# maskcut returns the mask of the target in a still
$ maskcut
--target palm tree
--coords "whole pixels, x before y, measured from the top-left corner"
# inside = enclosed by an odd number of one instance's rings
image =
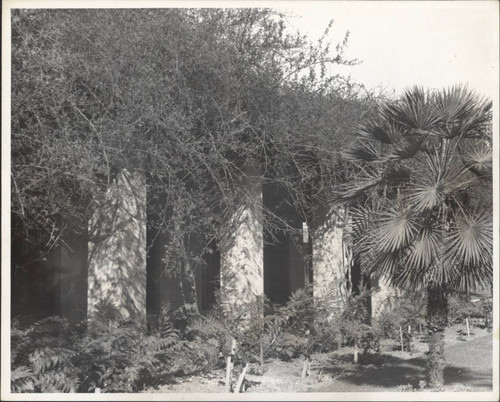
[[[339,190],[339,200],[351,206],[353,246],[360,259],[364,272],[376,278],[384,278],[395,287],[412,290],[426,290],[428,295],[427,318],[429,341],[427,380],[430,387],[443,387],[444,353],[444,330],[447,324],[447,299],[451,291],[472,291],[491,287],[492,279],[492,155],[491,104],[462,85],[440,91],[426,91],[418,87],[406,91],[399,100],[385,103],[380,109],[378,118],[357,129],[355,143],[343,152],[345,158],[354,163],[352,179]]]

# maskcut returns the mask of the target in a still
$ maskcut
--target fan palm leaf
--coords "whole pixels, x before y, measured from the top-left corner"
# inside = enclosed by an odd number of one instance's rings
[[[468,90],[466,86],[459,85],[442,91],[433,93],[432,98],[432,102],[435,108],[435,114],[441,117],[440,129],[439,132],[448,138],[453,138],[459,136],[463,136],[464,138],[477,136],[478,131],[481,131],[489,120],[489,112],[491,108],[491,102],[486,101],[473,92]]]
[[[399,262],[400,260],[400,252],[397,251],[392,253],[375,253],[363,255],[361,259],[361,262],[364,266],[363,272],[369,275],[373,278],[379,279],[382,278],[386,278],[390,284],[395,285],[394,281],[400,268]]]
[[[384,144],[392,144],[399,140],[403,133],[402,127],[398,124],[394,122],[384,122],[380,123],[374,122],[369,122],[364,125],[362,125],[357,129],[355,133],[359,139],[371,141],[378,141]]]
[[[468,184],[469,180],[461,174],[462,172],[458,164],[447,154],[441,154],[435,151],[434,154],[425,154],[421,161],[417,163],[417,168],[413,173],[413,180],[411,184],[410,191],[407,201],[415,211],[420,212],[438,207],[443,204],[449,195],[457,189],[462,188]]]
[[[479,178],[492,182],[492,150],[484,146],[476,146],[464,157],[464,161],[466,168]]]
[[[355,178],[341,185],[336,193],[336,197],[337,201],[345,202],[349,202],[366,197],[366,195],[371,189],[380,185],[385,180],[375,169],[367,168],[363,168]]]
[[[435,108],[429,100],[428,95],[421,87],[415,87],[404,92],[399,102],[389,103],[382,107],[380,112],[383,118],[396,122],[409,129],[428,131],[434,129],[441,118],[435,114]]]
[[[356,242],[360,242],[362,238],[366,235],[370,225],[372,221],[371,217],[376,213],[372,204],[368,205],[359,205],[353,206],[350,210],[350,235],[352,239]]]
[[[465,118],[474,112],[479,100],[477,96],[472,92],[468,90],[466,86],[462,85],[457,85],[438,92],[434,92],[431,97],[435,110],[435,114],[441,117],[442,121],[447,122],[454,122]]]
[[[491,211],[484,210],[471,214],[467,214],[462,211],[457,217],[448,234],[446,243],[447,253],[447,258],[455,262],[456,266],[466,266],[471,267],[485,265],[491,265],[492,261],[492,249],[493,239],[492,228]]]
[[[388,160],[396,160],[409,159],[414,157],[421,149],[428,136],[420,135],[419,136],[406,138],[394,145],[387,153],[388,154],[384,157]]]
[[[379,150],[370,142],[359,142],[341,152],[342,156],[346,159],[352,162],[361,162],[359,163],[382,161],[381,155]]]
[[[376,243],[377,249],[383,252],[393,252],[407,246],[414,236],[417,230],[410,214],[408,211],[400,211],[394,208],[388,208],[378,218],[378,231]]]
[[[474,292],[487,290],[491,290],[492,286],[493,269],[491,265],[486,264],[479,266],[457,266],[457,270],[452,274],[454,274],[450,282],[450,287],[461,292]]]
[[[434,225],[430,224],[420,228],[419,233],[415,240],[408,249],[405,259],[404,264],[409,270],[421,270],[432,265],[438,258],[439,260],[442,252],[442,243],[443,237],[441,231]]]

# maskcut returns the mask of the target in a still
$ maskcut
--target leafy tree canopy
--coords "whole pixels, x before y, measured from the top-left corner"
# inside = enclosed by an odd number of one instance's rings
[[[332,51],[324,38],[314,45],[300,34],[292,35],[286,31],[286,16],[267,9],[128,9],[124,10],[15,10],[12,14],[12,204],[14,235],[54,244],[67,223],[76,231],[85,229],[93,206],[122,168],[143,173],[148,179],[148,200],[161,230],[205,233],[208,239],[214,236],[246,193],[241,183],[246,166],[258,165],[261,182],[278,181],[288,189],[297,208],[306,208],[329,199],[334,184],[341,179],[338,152],[348,133],[373,106],[373,97],[340,76],[326,76],[326,66],[356,62],[343,59],[347,38]],[[271,210],[267,222],[273,223]]]

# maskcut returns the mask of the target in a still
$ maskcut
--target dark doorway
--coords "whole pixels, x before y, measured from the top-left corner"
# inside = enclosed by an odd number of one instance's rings
[[[351,291],[353,295],[360,295],[363,290],[369,291],[371,288],[371,282],[370,277],[362,273],[361,267],[358,259],[355,259],[352,265],[351,270]],[[365,306],[367,311],[366,324],[371,325],[372,307],[371,298],[368,294],[364,301]]]
[[[302,222],[306,219],[296,211],[287,190],[277,184],[265,184],[263,188],[263,200],[266,210],[278,217],[277,224],[267,225],[264,234],[264,293],[272,303],[283,304],[287,302],[292,293],[304,287],[306,282],[306,263],[309,249],[308,244],[302,243]],[[279,228],[279,222],[288,227]],[[275,229],[270,229],[271,225]]]
[[[70,323],[75,324],[80,322],[86,318],[87,308],[87,266],[88,238],[86,233],[79,233],[67,227],[60,235],[59,242],[51,247],[43,246],[44,241],[37,243],[32,242],[25,238],[12,233],[11,242],[11,317],[17,317],[24,323],[31,323],[49,316],[58,315],[67,319]],[[38,236],[32,233],[35,238]]]
[[[201,267],[202,271],[201,280],[201,298],[200,309],[203,314],[211,310],[214,306],[216,302],[216,296],[220,290],[220,252],[217,248],[215,240],[209,244],[208,251],[204,253],[204,266]]]

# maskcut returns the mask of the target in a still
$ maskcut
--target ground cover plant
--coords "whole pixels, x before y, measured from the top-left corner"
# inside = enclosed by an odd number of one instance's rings
[[[122,320],[116,315],[100,315],[92,323],[70,326],[66,320],[58,317],[50,317],[22,329],[14,322],[12,326],[12,354],[11,363],[12,371],[11,384],[13,392],[94,392],[97,388],[103,392],[133,392],[159,381],[177,371],[186,370],[196,371],[199,367],[196,360],[187,358],[190,352],[186,342],[180,339],[174,331],[146,332],[143,324],[128,320]]]
[[[228,355],[233,338],[238,342],[237,364],[255,363],[261,366],[269,359],[276,358],[286,361],[299,357],[309,356],[314,352],[335,350],[343,344],[352,343],[351,329],[355,321],[351,316],[348,325],[344,316],[338,321],[314,319],[314,301],[309,288],[295,293],[285,306],[273,306],[266,301],[266,314],[260,319],[249,322],[236,315],[224,313],[220,303],[208,317],[194,313],[181,320],[175,320],[176,315],[166,305],[156,317],[150,317],[150,324],[121,319],[117,311],[111,305],[100,306],[99,314],[90,322],[72,326],[64,319],[57,317],[50,317],[28,326],[20,326],[18,319],[12,322],[12,373],[11,384],[13,392],[92,392],[98,389],[103,392],[133,392],[159,384],[165,384],[175,376],[185,376],[200,372],[205,373],[224,366],[224,356]],[[247,306],[247,312],[255,307]]]
[[[296,367],[298,362],[309,361],[316,379],[339,378],[349,375],[361,375],[365,369],[355,367],[391,367],[400,363],[390,353],[401,353],[398,327],[415,319],[416,313],[425,316],[426,303],[414,304],[410,310],[402,299],[426,300],[424,296],[410,293],[392,302],[392,310],[385,310],[372,325],[367,325],[366,291],[349,297],[334,316],[326,313],[307,287],[293,294],[288,303],[278,307],[263,299],[245,310],[259,312],[264,304],[266,314],[250,322],[240,315],[225,311],[222,304],[218,303],[212,312],[205,317],[191,309],[182,308],[174,311],[166,304],[157,315],[149,318],[149,322],[124,321],[112,306],[101,304],[98,316],[91,322],[72,325],[60,317],[50,317],[30,325],[22,325],[18,318],[12,322],[11,387],[13,392],[96,392],[136,392],[159,389],[187,378],[210,378],[225,368],[225,358],[230,352],[232,340],[236,340],[235,364],[237,373],[247,364],[251,365],[249,384],[280,361]],[[425,330],[423,336],[415,338],[416,345],[403,353],[421,353],[428,340]],[[487,307],[477,311],[477,318],[486,319],[489,313]],[[457,324],[453,324],[454,342],[468,340],[456,333]],[[398,389],[412,391],[419,389],[417,385],[403,385]],[[484,326],[477,325],[473,332]],[[416,326],[413,333],[419,333]]]

